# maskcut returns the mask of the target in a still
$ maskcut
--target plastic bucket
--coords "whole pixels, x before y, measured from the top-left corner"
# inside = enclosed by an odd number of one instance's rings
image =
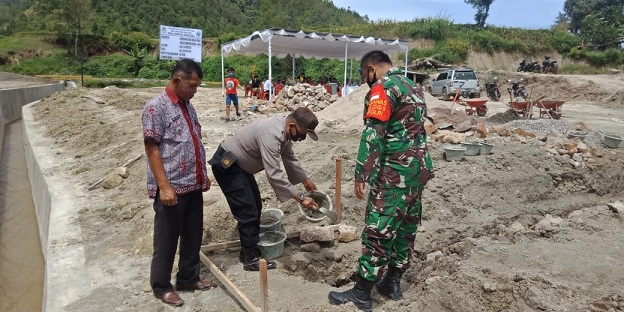
[[[259,234],[259,242],[257,245],[260,252],[263,257],[268,260],[275,259],[283,254],[285,239],[286,241],[287,235],[280,231],[267,231]]]
[[[474,156],[479,154],[480,152],[481,146],[482,144],[481,143],[471,142],[465,142],[461,144],[466,148],[466,149],[463,154],[465,156]]]
[[[622,137],[618,135],[609,133],[605,133],[603,136],[603,142],[607,147],[612,148],[617,148],[620,144],[622,141]]]
[[[567,138],[571,139],[575,138],[579,138],[583,142],[587,134],[587,132],[581,131],[572,130],[567,132]]]
[[[484,155],[489,155],[494,146],[492,144],[484,143],[480,146],[479,154]]]
[[[268,208],[263,210],[261,214],[260,225],[260,232],[273,231],[281,231],[281,226],[284,216],[283,212],[279,209],[275,208]]]
[[[447,145],[444,147],[446,159],[448,161],[461,161],[463,158],[464,152],[466,151],[466,147],[465,147],[461,145]]]
[[[313,198],[316,203],[321,207],[327,208],[328,210],[332,211],[334,210],[333,203],[331,199],[327,194],[317,191],[312,191],[314,192],[309,192],[304,195]],[[319,222],[325,219],[326,217],[322,212],[310,210],[305,208],[299,203],[298,203],[300,213],[310,222],[315,222],[313,223]]]

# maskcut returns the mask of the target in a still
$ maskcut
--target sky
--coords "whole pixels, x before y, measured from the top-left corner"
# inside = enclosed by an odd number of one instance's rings
[[[410,21],[415,18],[438,17],[444,17],[458,24],[475,23],[474,17],[476,10],[462,0],[389,0],[385,1],[373,0],[332,0],[337,7],[349,8],[363,16],[367,15],[371,21],[376,21],[383,19],[387,19],[399,21]],[[486,24],[495,26],[527,28],[531,29],[550,28],[553,24],[559,12],[563,10],[564,0],[494,0],[490,7],[489,16],[486,20]]]

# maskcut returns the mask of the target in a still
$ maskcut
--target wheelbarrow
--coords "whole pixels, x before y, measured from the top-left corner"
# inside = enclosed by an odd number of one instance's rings
[[[561,116],[561,107],[566,101],[548,100],[539,100],[534,103],[535,107],[539,107],[539,117],[548,116],[553,119],[559,119]]]
[[[517,114],[522,116],[525,117],[529,116],[530,104],[531,103],[527,101],[525,102],[521,102],[513,100],[509,102],[508,101],[508,106]]]
[[[459,87],[453,99],[453,102],[465,107],[466,114],[471,115],[486,116],[488,109],[486,105],[488,99],[474,98],[468,99],[464,99],[466,100],[460,98],[459,93],[461,86]]]

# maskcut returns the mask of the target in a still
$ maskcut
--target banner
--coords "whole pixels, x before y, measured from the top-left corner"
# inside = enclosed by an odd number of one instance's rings
[[[198,29],[194,29],[174,27],[170,26],[160,25],[160,60],[178,60],[186,58],[194,60],[196,62],[201,62],[202,50],[202,30]]]

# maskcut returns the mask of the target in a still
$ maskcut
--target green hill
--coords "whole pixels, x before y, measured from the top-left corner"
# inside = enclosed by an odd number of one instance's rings
[[[158,25],[165,25],[202,29],[204,37],[217,37],[228,32],[240,35],[256,30],[274,27],[293,29],[317,29],[330,26],[343,26],[367,23],[365,19],[356,12],[334,6],[333,1],[321,0],[294,1],[290,0],[191,0],[179,1],[157,0],[146,1],[130,0],[4,0],[0,2],[0,35],[12,35],[19,32],[30,31],[43,31],[72,32],[79,19],[82,27],[82,33],[102,36],[106,36],[114,32],[142,32],[152,36],[158,36]]]

